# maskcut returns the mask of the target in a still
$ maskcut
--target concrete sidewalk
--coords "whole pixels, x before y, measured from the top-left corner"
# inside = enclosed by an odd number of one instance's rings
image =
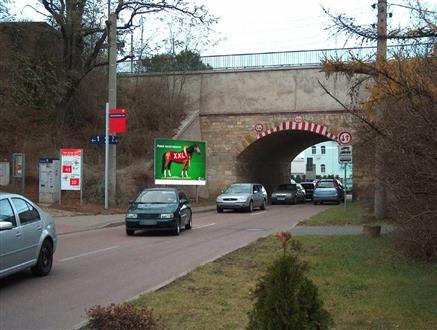
[[[63,213],[52,212],[52,210],[47,210],[53,217],[55,222],[58,235],[60,235],[97,229],[123,225],[125,220],[125,213],[121,214],[100,214],[94,215],[75,213],[71,212]],[[196,213],[209,211],[217,209],[215,205],[211,206],[193,207],[192,212]]]
[[[363,226],[350,226],[352,225],[345,226],[308,226],[302,225],[304,226],[298,226],[294,227],[289,231],[293,234],[297,236],[308,235],[363,235]],[[391,226],[386,225],[381,227],[381,234],[387,234],[393,231],[395,229]]]

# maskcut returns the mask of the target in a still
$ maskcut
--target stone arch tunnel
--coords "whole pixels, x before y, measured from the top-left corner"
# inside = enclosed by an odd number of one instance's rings
[[[237,180],[244,181],[256,181],[262,183],[266,188],[269,193],[278,185],[289,181],[290,177],[290,162],[301,152],[312,145],[329,140],[335,140],[335,136],[329,133],[325,135],[308,130],[284,129],[286,130],[275,131],[264,136],[260,136],[257,140],[250,145],[236,157],[236,170]]]

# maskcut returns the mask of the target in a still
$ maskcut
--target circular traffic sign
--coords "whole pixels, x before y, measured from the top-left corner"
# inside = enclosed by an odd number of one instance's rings
[[[304,119],[302,115],[296,115],[294,118],[294,120],[296,123],[300,123],[304,121]]]
[[[352,142],[352,136],[351,132],[347,131],[343,131],[338,134],[338,139],[339,143],[344,145],[349,144]]]
[[[261,132],[265,129],[264,128],[263,124],[259,123],[257,123],[254,127],[256,132],[260,133]]]

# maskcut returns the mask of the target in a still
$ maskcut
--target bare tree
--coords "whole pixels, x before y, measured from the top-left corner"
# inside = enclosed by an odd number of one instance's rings
[[[6,19],[10,16],[10,0],[0,0],[0,21]]]
[[[106,51],[107,25],[106,1],[100,0],[40,0],[47,13],[47,19],[61,34],[63,42],[63,68],[68,87],[63,98],[63,102],[58,106],[60,112],[68,108],[68,103],[82,80],[90,72],[97,67],[107,65],[107,59],[104,55]],[[172,15],[194,26],[201,25],[209,27],[216,22],[216,18],[210,15],[206,7],[193,5],[183,0],[118,0],[112,2],[112,10],[123,23],[117,26],[119,37],[138,27],[137,17],[152,15]],[[123,61],[131,57],[130,53],[124,54],[123,47],[119,47],[119,52],[122,56],[118,61]]]
[[[398,47],[378,64],[373,56],[362,58],[353,55],[348,63],[335,58],[327,59],[323,62],[324,70],[327,74],[344,74],[352,78],[358,73],[372,79],[361,79],[362,84],[358,84],[353,87],[365,87],[371,95],[363,101],[361,112],[352,111],[370,131],[367,143],[372,142],[385,150],[384,163],[386,170],[381,178],[389,194],[389,204],[393,221],[398,225],[400,246],[409,254],[427,260],[437,260],[437,227],[434,222],[437,215],[437,196],[433,192],[437,187],[437,177],[433,169],[437,164],[437,56],[436,52],[437,30],[437,11],[422,8],[420,2],[405,5],[411,12],[412,20],[408,26],[387,30],[387,39],[400,41]],[[332,19],[335,33],[343,34],[351,38],[356,38],[362,42],[376,41],[378,36],[374,26],[361,26],[356,24],[354,19],[341,15],[335,15],[328,12]]]

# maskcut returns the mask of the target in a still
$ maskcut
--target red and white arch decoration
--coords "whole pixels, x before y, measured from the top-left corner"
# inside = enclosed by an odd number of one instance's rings
[[[274,133],[282,131],[293,130],[306,131],[316,133],[324,136],[332,140],[337,140],[338,138],[337,136],[329,131],[328,127],[314,123],[305,121],[300,122],[290,121],[286,121],[288,122],[283,122],[277,126],[257,134],[257,140]]]

